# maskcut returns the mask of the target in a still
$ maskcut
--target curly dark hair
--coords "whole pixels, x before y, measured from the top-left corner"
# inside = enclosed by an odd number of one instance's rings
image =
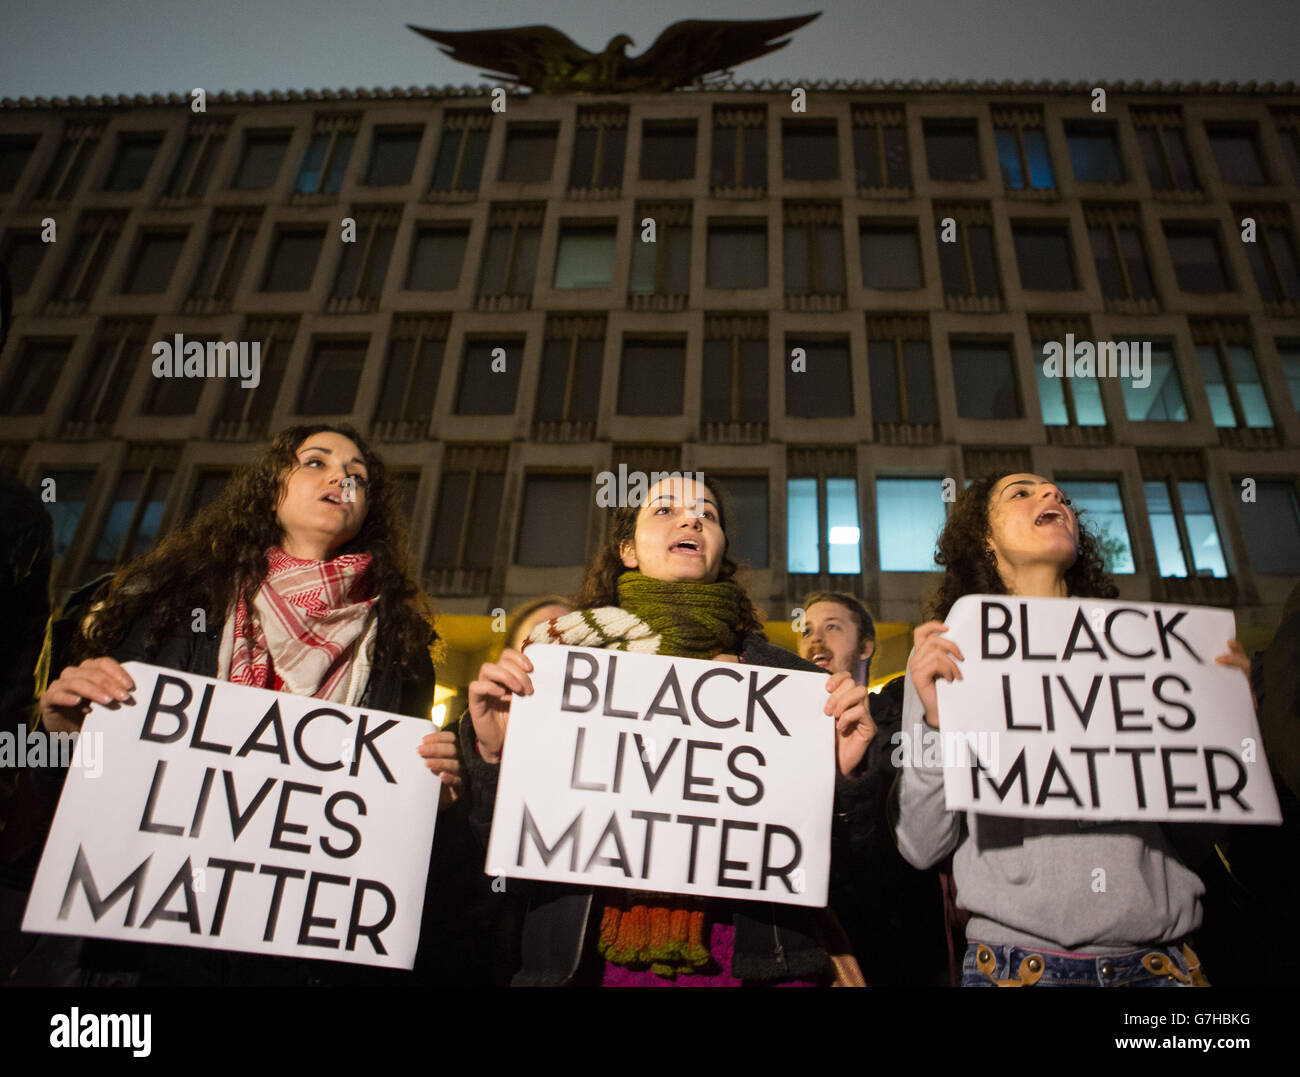
[[[632,570],[623,565],[620,552],[623,545],[633,542],[639,507],[619,506],[608,510],[606,534],[601,547],[588,569],[574,599],[575,608],[579,610],[618,605],[618,581],[623,574]],[[742,586],[740,631],[742,635],[763,634],[761,611],[755,607],[738,577],[740,567],[728,555],[731,540],[727,538],[728,494],[717,481],[707,481],[703,484],[714,496],[718,506],[719,524],[726,541],[717,582],[734,580]]]
[[[937,542],[935,561],[945,569],[944,577],[929,604],[927,619],[944,620],[957,600],[967,594],[1008,594],[989,544],[991,533],[989,511],[991,494],[997,484],[1014,472],[1003,472],[976,480],[958,495]],[[1077,558],[1064,576],[1069,595],[1077,597],[1116,598],[1119,591],[1105,568],[1099,544],[1084,523],[1085,510],[1075,510],[1079,520],[1079,545]]]
[[[355,429],[347,425],[311,424],[285,428],[257,460],[236,471],[217,498],[169,534],[150,551],[123,567],[114,577],[107,594],[82,623],[72,648],[73,662],[109,653],[126,635],[132,623],[146,614],[153,619],[145,650],[152,654],[166,633],[191,618],[194,608],[204,609],[210,617],[224,618],[238,597],[250,603],[267,574],[266,551],[284,539],[277,512],[288,474],[298,465],[297,449],[307,438],[326,431],[352,439],[366,463],[368,512],[358,534],[333,554],[369,553],[373,559],[369,573],[376,589],[375,610],[383,629],[377,634],[375,664],[393,660],[409,671],[437,637],[433,629],[433,603],[412,577],[406,527],[384,465]]]

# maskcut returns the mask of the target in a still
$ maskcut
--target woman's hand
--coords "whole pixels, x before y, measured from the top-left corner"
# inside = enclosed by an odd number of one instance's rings
[[[1251,694],[1252,708],[1257,712],[1258,706],[1251,676],[1251,663],[1241,643],[1235,639],[1229,639],[1227,643],[1228,651],[1216,657],[1216,664],[1237,668],[1245,674]]]
[[[909,672],[925,710],[925,722],[935,728],[939,728],[939,720],[935,682],[942,677],[949,682],[963,679],[957,661],[964,661],[964,657],[955,643],[941,635],[949,629],[940,621],[931,621],[918,626],[914,633],[914,649],[909,664]]]
[[[862,760],[876,732],[876,726],[871,717],[867,701],[868,691],[866,687],[856,684],[848,672],[833,675],[825,684],[829,697],[823,712],[836,718],[836,747],[838,764],[842,774],[849,776]]]
[[[442,810],[459,797],[463,784],[460,762],[456,752],[457,734],[452,731],[436,731],[423,737],[417,750],[432,773],[440,778],[442,785],[439,798],[438,811]]]
[[[506,647],[497,663],[486,663],[480,668],[479,678],[468,685],[470,715],[478,742],[478,751],[484,760],[493,764],[499,763],[504,743],[512,694],[532,695],[533,687],[528,675],[534,668],[531,662],[522,652]]]
[[[130,675],[117,661],[108,657],[85,660],[78,666],[65,668],[59,677],[48,685],[39,702],[41,721],[48,732],[78,732],[93,702],[109,706],[130,700],[130,693],[135,687]]]

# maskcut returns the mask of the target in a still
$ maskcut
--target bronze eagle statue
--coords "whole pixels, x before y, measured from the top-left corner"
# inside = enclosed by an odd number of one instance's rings
[[[409,29],[444,46],[441,51],[457,61],[485,68],[484,76],[521,85],[543,93],[661,92],[687,85],[704,76],[771,53],[789,44],[789,37],[772,41],[813,21],[820,13],[805,16],[758,20],[682,20],[667,27],[648,50],[635,58],[626,56],[624,50],[635,42],[625,33],[613,37],[601,53],[590,52],[553,27],[541,25],[468,31],[442,31],[409,25]]]

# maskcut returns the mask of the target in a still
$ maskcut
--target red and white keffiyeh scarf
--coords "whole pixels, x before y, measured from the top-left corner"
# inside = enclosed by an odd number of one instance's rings
[[[373,557],[369,554],[346,554],[326,561],[302,560],[274,546],[267,553],[268,574],[254,597],[252,614],[241,596],[225,622],[219,654],[218,679],[349,704],[357,704],[367,682],[376,623],[371,611],[375,601],[368,573]]]

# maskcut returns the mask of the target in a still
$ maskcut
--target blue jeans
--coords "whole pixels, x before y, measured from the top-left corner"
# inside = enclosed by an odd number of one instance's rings
[[[1183,943],[1157,945],[1110,957],[1078,955],[1066,956],[1050,951],[1035,950],[1011,945],[996,946],[971,941],[966,952],[962,972],[962,987],[1023,986],[1100,986],[1157,987],[1208,986],[1200,970],[1199,961],[1191,947]]]

